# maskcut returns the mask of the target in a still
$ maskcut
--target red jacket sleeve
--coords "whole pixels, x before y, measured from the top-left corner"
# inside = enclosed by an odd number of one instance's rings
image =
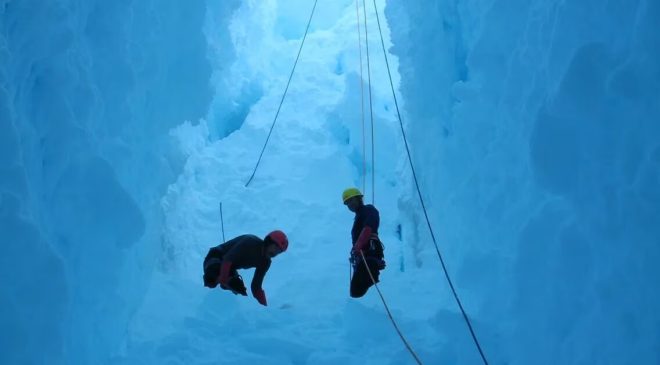
[[[228,261],[223,261],[221,266],[220,275],[219,281],[221,285],[226,286],[228,283],[230,278],[229,276],[231,268],[232,262]]]
[[[367,247],[372,231],[371,227],[365,225],[361,232],[361,233],[353,247],[354,250],[363,250]]]
[[[257,289],[259,290],[253,290],[253,295],[257,300],[259,303],[265,306],[267,306],[267,302],[266,298],[265,293],[262,289]]]

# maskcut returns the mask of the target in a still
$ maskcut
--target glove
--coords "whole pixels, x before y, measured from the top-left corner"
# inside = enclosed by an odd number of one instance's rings
[[[267,302],[266,298],[265,293],[262,289],[259,289],[255,291],[254,290],[253,295],[261,305],[267,306]]]

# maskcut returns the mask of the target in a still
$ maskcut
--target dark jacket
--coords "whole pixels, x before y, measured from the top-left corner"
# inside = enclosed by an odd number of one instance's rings
[[[217,258],[223,261],[232,263],[231,270],[252,268],[256,268],[251,284],[252,293],[262,290],[263,279],[271,264],[271,258],[266,255],[265,250],[265,243],[261,238],[248,234],[239,236],[210,249],[205,260],[206,262],[211,258]]]
[[[355,211],[355,217],[353,226],[351,231],[352,239],[352,244],[355,244],[359,237],[361,232],[365,225],[369,226],[372,230],[372,234],[378,234],[379,222],[379,213],[377,209],[371,204],[363,205]]]

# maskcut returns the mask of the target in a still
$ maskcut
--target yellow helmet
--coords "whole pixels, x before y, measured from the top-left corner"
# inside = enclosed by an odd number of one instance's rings
[[[353,197],[358,196],[362,197],[363,195],[360,191],[359,189],[353,187],[351,188],[345,189],[342,195],[343,202],[346,203],[347,200]]]

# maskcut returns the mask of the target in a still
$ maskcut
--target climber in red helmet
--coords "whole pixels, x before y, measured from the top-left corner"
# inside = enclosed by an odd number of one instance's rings
[[[271,264],[271,259],[288,249],[288,239],[284,232],[276,230],[269,233],[263,240],[257,236],[248,234],[239,236],[210,249],[204,261],[204,287],[214,288],[219,284],[222,289],[229,290],[236,294],[247,296],[247,290],[240,275],[237,273],[237,269],[256,268],[251,284],[252,293],[259,303],[266,306],[267,302],[264,290],[262,288],[263,279]]]

